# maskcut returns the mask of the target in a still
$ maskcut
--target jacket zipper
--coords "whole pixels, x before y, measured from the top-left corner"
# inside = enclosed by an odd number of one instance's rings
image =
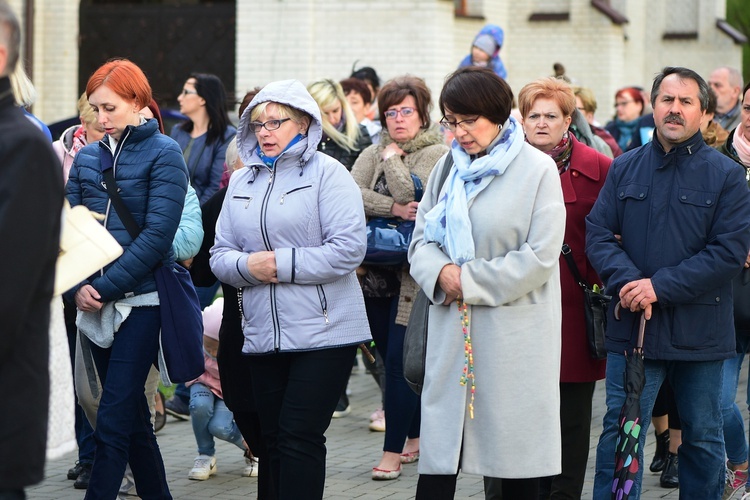
[[[267,213],[270,196],[274,185],[275,177],[275,170],[271,170],[266,192],[264,195],[261,207],[261,216],[260,225],[262,238],[267,251],[273,250],[271,246],[268,234],[266,222]],[[276,299],[275,290],[276,286],[273,282],[269,288],[273,326],[274,330],[273,334],[274,338],[274,350],[278,352],[280,349],[280,324],[278,316],[278,311],[276,305]]]
[[[308,185],[306,186],[298,187],[284,193],[282,195],[280,199],[280,204],[283,205],[285,196],[298,191],[312,187],[312,185]]]
[[[122,148],[121,146],[130,134],[130,129],[128,129],[126,134],[118,144],[114,154],[112,169],[113,169],[113,176],[116,176],[116,165],[119,154]],[[110,197],[107,195],[107,206],[105,211],[105,215],[104,228],[108,230],[107,226],[112,202]],[[105,148],[112,154],[112,151],[109,145],[102,140],[99,145],[104,144]],[[100,271],[100,276],[104,276],[104,267]]]
[[[329,320],[327,312],[327,299],[322,285],[316,285],[323,315],[325,320],[325,324],[327,325],[329,324]]]

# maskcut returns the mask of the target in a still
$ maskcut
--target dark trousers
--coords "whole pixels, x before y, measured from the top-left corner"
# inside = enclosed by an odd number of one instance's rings
[[[240,411],[238,412],[233,412],[234,420],[241,432],[254,456],[259,458],[258,469],[258,489],[257,500],[272,500],[275,496],[271,479],[270,462],[267,458],[268,454],[266,447],[261,435],[260,421],[257,412]]]
[[[92,464],[94,459],[95,449],[95,442],[93,436],[93,429],[86,416],[82,408],[77,401],[78,399],[76,394],[75,413],[75,429],[76,439],[78,446],[78,462],[82,464]],[[74,302],[67,300],[63,295],[64,313],[64,318],[68,340],[71,360],[71,365],[75,371],[75,359],[77,344],[77,328],[75,324],[77,309]]]
[[[540,482],[540,499],[569,500],[581,499],[585,477],[590,445],[590,433],[592,406],[592,400],[596,382],[586,382],[584,383],[560,383],[561,409],[560,407],[562,447],[562,473],[553,477],[542,478]]]
[[[21,489],[17,490],[10,490],[0,489],[0,500],[25,500],[26,498],[24,490]]]
[[[378,350],[385,363],[385,406],[386,428],[383,451],[397,453],[402,453],[406,438],[418,438],[420,429],[420,397],[410,389],[404,378],[403,371],[403,346],[406,327],[395,323],[398,307],[398,297],[390,298],[366,298],[365,303],[370,329]]]
[[[253,388],[263,436],[267,446],[273,484],[279,500],[322,499],[325,485],[326,461],[325,432],[329,425],[341,392],[345,388],[356,351],[356,345],[305,352],[273,354],[255,357],[251,366]]]
[[[150,420],[149,408],[144,392],[144,387],[152,362],[156,359],[161,321],[159,307],[135,307],[116,334],[112,346],[106,349],[91,344],[92,353],[102,385],[102,394],[97,414],[95,433],[96,451],[91,478],[85,499],[104,500],[117,498],[126,465],[129,460],[139,495],[144,499],[172,499],[169,491],[163,462]]]
[[[517,479],[506,479],[485,477],[484,480],[486,500],[500,500],[504,498],[508,500],[537,500],[539,493],[539,478]],[[457,475],[430,475],[420,474],[417,486],[416,500],[450,500],[454,499]]]

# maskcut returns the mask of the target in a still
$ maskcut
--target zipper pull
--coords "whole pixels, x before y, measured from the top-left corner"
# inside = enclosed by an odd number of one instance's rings
[[[329,320],[327,312],[327,309],[324,309],[323,312],[325,320],[326,325],[330,324],[329,323]]]
[[[283,193],[280,199],[280,205],[283,205],[284,203],[284,199],[286,195],[287,194],[289,193],[287,192],[288,193]]]
[[[273,181],[274,176],[274,172],[272,171],[270,175],[268,183],[271,184]]]

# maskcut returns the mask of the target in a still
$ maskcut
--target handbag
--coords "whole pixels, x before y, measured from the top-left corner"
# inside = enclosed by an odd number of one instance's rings
[[[66,199],[63,210],[63,222],[60,240],[60,252],[57,258],[54,291],[54,296],[59,296],[86,278],[115,260],[123,253],[123,249],[97,219],[97,215],[86,207],[81,205],[71,208]]]
[[[203,321],[199,300],[188,271],[178,264],[174,263],[169,267],[159,264],[154,273],[159,298],[161,322],[160,344],[170,380],[177,383],[184,383],[198,378],[205,370],[203,351]],[[102,150],[101,154],[105,186],[115,209],[133,240],[140,234],[141,230],[119,194],[112,167],[112,159],[108,151]]]
[[[737,334],[742,334],[746,335],[750,334],[750,286],[747,285],[750,283],[750,269],[744,269],[732,280],[733,292],[734,320],[735,329]]]
[[[379,217],[373,217],[367,221],[367,248],[366,255],[363,261],[363,265],[376,265],[383,266],[404,264],[407,259],[407,254],[415,224],[414,221],[406,221],[395,218]],[[415,201],[419,202],[423,194],[423,185],[421,179],[416,174],[411,174],[415,189]]]
[[[589,349],[589,353],[592,358],[601,360],[607,358],[607,351],[605,347],[605,338],[607,323],[607,310],[612,297],[603,293],[604,289],[599,290],[597,285],[593,288],[583,279],[572,256],[570,247],[563,242],[562,250],[562,254],[579,286],[581,287],[584,293],[584,310],[586,326],[587,341]]]
[[[432,303],[421,288],[414,299],[404,338],[403,353],[403,374],[408,386],[417,394],[421,394],[424,383],[428,326],[429,308]],[[443,165],[443,169],[440,173],[438,192],[440,191],[454,162],[449,152]]]

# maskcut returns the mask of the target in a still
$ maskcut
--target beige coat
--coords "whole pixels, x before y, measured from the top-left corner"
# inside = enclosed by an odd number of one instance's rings
[[[366,216],[371,217],[390,217],[393,203],[405,204],[414,201],[415,191],[411,173],[418,175],[425,187],[431,172],[436,163],[448,150],[437,125],[433,124],[429,129],[420,131],[414,139],[398,146],[407,154],[404,158],[395,155],[384,161],[380,157],[385,147],[394,142],[388,134],[387,129],[383,129],[379,144],[370,146],[363,151],[353,166],[351,173],[355,181],[361,189]],[[408,265],[402,270],[398,309],[396,324],[407,325],[413,301],[419,289],[409,273]],[[391,197],[376,193],[373,189],[378,179],[384,172]]]
[[[436,243],[426,243],[423,238],[424,218],[437,199],[436,185],[441,168],[435,168],[420,206],[410,252],[411,274],[435,304],[430,307],[425,380],[421,403],[422,414],[419,470],[420,474],[452,474],[458,470],[460,452],[462,470],[467,473],[506,478],[523,478],[549,476],[561,473],[561,448],[559,410],[559,379],[561,344],[561,297],[558,261],[563,238],[566,214],[559,177],[554,161],[525,142],[520,152],[502,175],[498,175],[473,201],[469,209],[476,258],[461,266],[461,283],[464,301],[469,304],[470,328],[473,345],[476,385],[473,421],[468,415],[469,387],[458,384],[464,365],[464,340],[456,304],[441,306],[445,293],[436,285],[440,270],[451,261]]]

